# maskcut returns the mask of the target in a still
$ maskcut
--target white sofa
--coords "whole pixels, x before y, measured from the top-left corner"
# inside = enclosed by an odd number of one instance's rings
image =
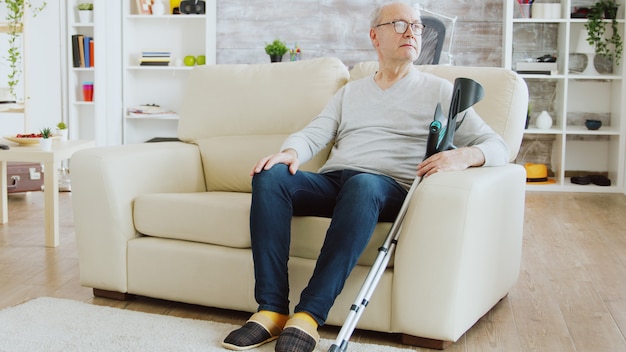
[[[286,63],[255,65],[213,65],[196,67],[189,77],[178,129],[179,141],[93,148],[76,153],[71,160],[74,216],[78,246],[81,284],[93,288],[96,295],[123,298],[130,294],[249,312],[255,311],[253,267],[248,228],[251,165],[260,157],[276,151],[286,136],[306,125],[345,82],[373,72],[378,64],[371,62],[356,65],[350,72],[339,59],[327,58]],[[525,183],[525,172],[522,166],[511,164],[503,167],[469,169],[461,172],[439,173],[423,181],[411,201],[395,255],[357,327],[364,329],[402,334],[404,342],[442,348],[456,340],[505,296],[517,280],[521,254]],[[422,66],[421,70],[453,80],[459,76],[473,78],[484,86],[487,97],[474,108],[509,144],[511,162],[516,156],[523,134],[528,98],[525,82],[513,71],[497,68]],[[291,302],[295,302],[311,274],[329,219],[297,216],[293,221],[293,237],[290,262]],[[391,225],[382,222],[328,316],[327,324],[341,325]],[[328,155],[323,153],[302,168],[316,171]]]

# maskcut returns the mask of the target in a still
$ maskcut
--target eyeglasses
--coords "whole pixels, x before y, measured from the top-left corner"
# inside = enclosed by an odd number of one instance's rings
[[[408,28],[409,24],[411,27],[411,31],[412,29],[413,34],[418,36],[422,34],[425,27],[425,25],[421,23],[409,23],[403,20],[398,20],[400,21],[393,21],[377,25],[376,27],[379,27],[385,25],[393,24],[395,32],[399,34],[404,34]]]

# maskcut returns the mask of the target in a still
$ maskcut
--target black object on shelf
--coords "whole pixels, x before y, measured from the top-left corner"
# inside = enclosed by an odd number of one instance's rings
[[[161,142],[170,142],[174,141],[176,142],[180,142],[181,140],[175,137],[155,137],[146,141],[146,143]]]

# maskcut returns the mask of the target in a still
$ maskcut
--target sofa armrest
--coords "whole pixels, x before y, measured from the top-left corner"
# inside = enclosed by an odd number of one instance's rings
[[[402,228],[397,247],[394,265],[393,312],[394,331],[448,341],[455,341],[502,298],[506,295],[517,280],[520,270],[525,193],[525,172],[522,166],[510,164],[502,167],[473,168],[458,172],[438,173],[424,180],[413,195]]]
[[[72,196],[75,226],[80,264],[81,283],[86,286],[113,291],[126,292],[126,242],[137,236],[133,221],[133,201],[137,195],[148,193],[167,193],[202,192],[206,190],[200,154],[197,145],[179,142],[163,142],[88,149],[75,153],[71,160]]]

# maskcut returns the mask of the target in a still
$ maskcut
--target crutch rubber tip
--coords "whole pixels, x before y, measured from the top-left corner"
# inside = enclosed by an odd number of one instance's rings
[[[328,352],[340,352],[342,351],[340,347],[338,345],[334,344],[329,348]]]

